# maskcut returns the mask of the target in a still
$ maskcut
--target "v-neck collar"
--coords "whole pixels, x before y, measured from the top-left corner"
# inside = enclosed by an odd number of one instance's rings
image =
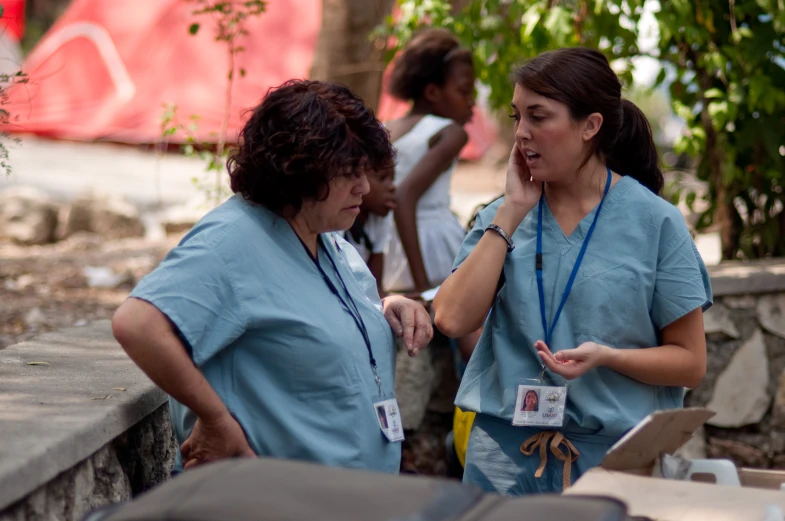
[[[544,222],[550,229],[552,234],[561,245],[562,254],[566,252],[574,245],[582,242],[590,226],[596,212],[599,206],[599,202],[587,215],[584,216],[569,236],[566,235],[551,211],[546,199],[543,197],[544,205]],[[603,204],[603,209],[607,211],[619,197],[620,197],[630,188],[630,179],[626,176],[622,176],[615,184],[611,186]]]

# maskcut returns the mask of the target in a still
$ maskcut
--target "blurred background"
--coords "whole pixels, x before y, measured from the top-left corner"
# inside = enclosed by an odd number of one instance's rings
[[[704,439],[714,457],[730,457],[749,466],[785,468],[785,296],[782,292],[785,216],[785,0],[0,0],[0,348],[46,331],[109,317],[131,289],[201,216],[228,196],[225,161],[244,119],[243,112],[260,101],[269,88],[295,77],[342,82],[364,98],[383,121],[402,115],[408,107],[385,94],[386,70],[395,53],[423,26],[447,26],[473,53],[477,75],[478,104],[451,188],[453,211],[466,223],[476,207],[501,195],[512,135],[507,109],[513,93],[508,73],[517,64],[546,50],[579,45],[601,49],[625,83],[625,95],[641,107],[651,121],[668,183],[662,196],[679,206],[723,296],[704,318],[709,346],[709,377],[688,396],[688,405],[709,405],[725,414]],[[420,441],[418,467],[437,474],[442,431]],[[764,266],[778,288],[752,287],[739,265]],[[451,421],[453,395],[446,391],[441,398],[442,425]],[[732,292],[724,280],[738,276]]]
[[[242,1],[188,0],[3,0],[0,21],[0,123],[3,133],[0,154],[1,235],[15,245],[55,244],[80,232],[99,233],[101,224],[78,223],[71,208],[76,200],[121,211],[130,223],[98,238],[158,241],[189,226],[228,195],[224,163],[242,124],[244,110],[257,104],[269,88],[291,78],[307,77],[346,83],[384,120],[399,117],[408,107],[385,94],[385,71],[397,51],[420,27],[447,26],[473,51],[478,75],[478,106],[452,187],[453,210],[466,222],[477,205],[490,201],[503,192],[504,164],[513,138],[506,109],[513,93],[508,74],[516,64],[545,50],[578,44],[598,48],[606,54],[625,83],[625,95],[639,105],[651,121],[668,181],[664,196],[681,207],[706,263],[784,256],[783,170],[785,166],[785,11],[780,0],[669,0],[294,0]]]

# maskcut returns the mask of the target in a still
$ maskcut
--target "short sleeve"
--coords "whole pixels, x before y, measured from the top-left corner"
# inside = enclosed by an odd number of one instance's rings
[[[483,236],[488,222],[492,221],[495,214],[501,201],[500,198],[486,207],[477,214],[472,228],[465,237],[463,242],[457,254],[453,264],[453,271],[455,271],[471,253]]]
[[[240,336],[245,330],[246,320],[226,265],[215,251],[200,242],[195,241],[184,243],[172,250],[155,270],[142,279],[130,296],[147,301],[164,313],[179,331],[180,338],[186,342],[195,364],[200,366]]]
[[[678,219],[674,218],[665,221],[661,230],[651,314],[653,322],[657,328],[661,329],[699,307],[705,312],[712,304],[713,298],[709,275],[704,263],[680,214]]]

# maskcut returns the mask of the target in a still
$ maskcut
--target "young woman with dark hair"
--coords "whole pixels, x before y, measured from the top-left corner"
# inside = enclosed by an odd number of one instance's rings
[[[599,462],[609,447],[647,415],[657,410],[682,407],[685,387],[697,387],[706,371],[706,348],[702,312],[712,304],[708,275],[679,210],[659,196],[663,181],[649,125],[639,108],[621,97],[621,84],[603,55],[595,50],[572,48],[542,53],[514,73],[515,88],[511,106],[516,138],[508,164],[505,195],[480,212],[457,257],[453,274],[443,283],[434,303],[436,327],[454,338],[485,324],[482,336],[464,374],[455,405],[477,413],[468,443],[464,481],[504,494],[557,492]],[[526,416],[519,412],[525,389],[540,385],[539,414]]]

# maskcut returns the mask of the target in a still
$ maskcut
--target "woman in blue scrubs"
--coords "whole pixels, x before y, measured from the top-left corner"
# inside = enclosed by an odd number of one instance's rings
[[[379,300],[374,279],[356,252],[336,234],[350,228],[370,187],[365,173],[390,167],[394,158],[388,135],[371,111],[345,87],[311,81],[291,81],[272,91],[252,113],[242,132],[240,146],[228,164],[234,196],[201,219],[155,270],[142,280],[112,318],[115,336],[131,358],[170,396],[170,409],[179,449],[175,470],[229,457],[262,455],[398,473],[402,430],[394,395],[395,335],[402,336],[412,355],[433,335],[429,315],[421,305],[398,296]],[[379,409],[385,412],[386,421],[381,423]]]
[[[609,447],[650,412],[682,407],[684,387],[697,387],[706,372],[706,350],[702,312],[712,304],[708,275],[679,210],[658,196],[664,183],[647,119],[635,105],[621,98],[621,84],[601,52],[577,48],[545,52],[517,70],[511,108],[516,140],[509,160],[505,196],[482,211],[456,259],[454,272],[441,287],[434,303],[437,328],[453,338],[485,325],[483,335],[467,367],[455,402],[461,409],[478,412],[468,442],[464,481],[506,495],[560,491],[600,461]],[[539,411],[521,411],[527,389],[539,389]]]

